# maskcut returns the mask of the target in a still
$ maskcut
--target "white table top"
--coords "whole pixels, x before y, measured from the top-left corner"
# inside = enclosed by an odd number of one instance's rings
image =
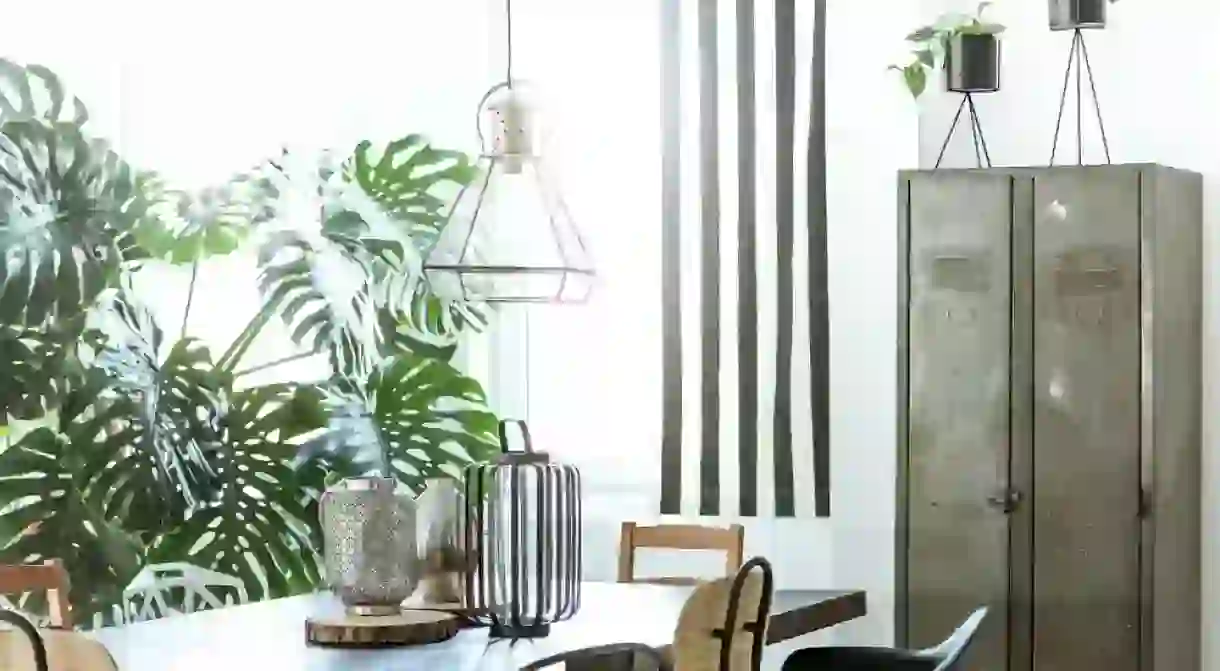
[[[100,630],[90,634],[108,648],[122,671],[492,671],[511,670],[544,657],[589,646],[623,642],[636,642],[661,647],[670,644],[680,610],[692,588],[642,584],[584,583],[580,611],[571,620],[553,625],[550,637],[515,643],[489,640],[486,628],[466,629],[449,641],[430,645],[387,649],[339,649],[306,645],[304,618],[323,609],[339,609],[338,601],[329,593],[287,598]],[[777,642],[864,615],[864,593],[847,591],[780,591],[774,595],[769,642]]]

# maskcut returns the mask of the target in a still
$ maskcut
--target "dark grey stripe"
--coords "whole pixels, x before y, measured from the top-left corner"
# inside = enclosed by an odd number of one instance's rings
[[[756,238],[756,172],[754,0],[737,0],[737,62],[738,176],[739,205],[738,218],[738,332],[739,388],[739,514],[743,516],[757,516],[758,328]]]
[[[775,0],[776,109],[776,162],[777,286],[778,307],[775,388],[774,438],[775,511],[777,517],[795,517],[791,423],[791,369],[793,338],[793,288],[794,200],[795,25],[794,0]]]
[[[682,397],[681,276],[680,249],[681,245],[680,176],[681,131],[680,0],[661,0],[661,78],[662,182],[662,238],[663,418],[661,456],[661,513],[678,514],[681,508],[683,401]]]
[[[830,517],[829,348],[828,283],[827,272],[827,170],[826,135],[826,0],[815,0],[811,86],[811,108],[807,163],[808,223],[808,311],[810,323],[810,356],[813,452],[813,477],[815,488],[815,514],[819,517]]]
[[[702,396],[702,414],[700,481],[700,515],[719,515],[720,401],[719,377],[720,367],[720,300],[719,287],[720,265],[720,204],[718,138],[718,83],[717,0],[700,0],[698,11],[698,40],[700,83],[700,118],[702,262],[701,272]]]

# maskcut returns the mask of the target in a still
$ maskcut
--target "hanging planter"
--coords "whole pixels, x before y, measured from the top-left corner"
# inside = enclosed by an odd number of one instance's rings
[[[1115,0],[1049,0],[1049,8],[1050,30],[1055,31],[1062,31],[1084,29],[1102,29],[1106,28],[1107,10],[1107,4]]]
[[[899,72],[913,97],[918,98],[925,90],[929,75],[942,65],[946,76],[946,90],[963,93],[977,93],[999,91],[1000,43],[999,36],[1006,29],[1002,24],[985,21],[983,15],[990,2],[981,2],[974,16],[952,13],[943,15],[933,24],[918,28],[906,37],[911,50],[911,60],[904,64],[891,65],[890,69]]]
[[[960,32],[949,39],[946,49],[945,64],[945,79],[947,91],[960,93],[977,93],[994,92],[1000,90],[1000,40],[997,34],[986,32]]]

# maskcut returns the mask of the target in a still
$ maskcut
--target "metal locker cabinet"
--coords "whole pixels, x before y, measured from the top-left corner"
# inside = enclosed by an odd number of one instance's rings
[[[975,172],[957,172],[940,175],[914,175],[906,184],[901,203],[911,219],[904,262],[909,269],[909,306],[899,318],[909,343],[909,364],[901,386],[909,387],[909,402],[899,409],[909,420],[908,501],[906,509],[910,531],[906,547],[910,557],[906,579],[909,589],[907,629],[911,645],[925,646],[938,642],[982,602],[1000,614],[1007,608],[1009,529],[999,484],[1007,481],[1009,457],[1009,345],[1012,273],[1010,248],[1013,180],[1010,176]],[[971,652],[971,663],[1000,669],[1007,654],[1004,618],[990,618]]]
[[[1029,498],[1033,517],[1033,668],[1048,671],[1077,671],[1093,668],[1115,671],[1138,671],[1140,518],[1140,196],[1139,171],[1131,168],[1092,167],[1034,171],[1033,361],[1016,361],[1017,366],[1033,366],[1034,422],[1032,441],[1033,489]]]
[[[968,601],[994,606],[980,649],[966,667],[973,670],[1194,671],[1200,663],[1201,178],[1196,174],[1149,165],[904,172],[899,181],[899,462],[896,574],[897,642],[918,646],[939,638],[969,607]],[[972,280],[1001,278],[1004,265],[1009,273],[1002,292]],[[1002,370],[1007,397],[988,381]],[[1008,328],[1000,328],[996,313],[1007,309]],[[1000,401],[1006,424],[996,430]]]
[[[1156,671],[1200,670],[1201,666],[1201,576],[1202,314],[1202,253],[1203,183],[1199,174],[1154,165],[1141,166],[1141,298],[1143,318],[1141,430],[1142,462],[1141,482],[1146,499],[1141,560],[1141,668]]]

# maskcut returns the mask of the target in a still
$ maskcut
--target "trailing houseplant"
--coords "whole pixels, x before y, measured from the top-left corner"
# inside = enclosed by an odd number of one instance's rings
[[[289,595],[320,587],[318,497],[330,480],[376,468],[386,469],[417,493],[428,476],[457,473],[463,464],[496,453],[495,421],[478,382],[461,374],[451,363],[462,331],[485,325],[480,308],[434,294],[423,278],[420,259],[445,223],[447,194],[475,177],[468,158],[409,135],[379,148],[366,141],[345,155],[284,153],[222,185],[193,193],[168,187],[157,175],[134,168],[102,141],[88,135],[88,111],[49,69],[0,61],[0,247],[7,264],[0,264],[0,418],[6,426],[8,446],[0,451],[0,563],[63,557],[73,578],[72,598],[80,622],[117,604],[123,588],[148,563],[184,562],[240,577],[254,600]],[[262,307],[231,345],[218,354],[189,334],[196,281],[208,257],[258,250]],[[299,349],[283,360],[323,354],[330,364],[327,379],[250,386],[248,373],[267,367],[247,362],[251,345],[272,320],[282,321]],[[192,268],[181,325],[161,323],[138,288],[138,279],[166,262]]]
[[[911,48],[911,60],[904,64],[891,65],[890,69],[899,72],[912,96],[917,99],[926,89],[930,73],[938,67],[945,67],[953,52],[959,54],[956,70],[976,70],[970,64],[961,62],[963,57],[972,58],[976,54],[983,58],[990,58],[995,67],[977,69],[982,72],[991,69],[998,70],[998,37],[1006,28],[1001,24],[984,20],[984,14],[991,2],[981,2],[974,15],[950,13],[941,16],[935,23],[921,27],[909,34],[906,39]],[[971,85],[968,90],[985,90],[981,86]],[[995,84],[998,89],[998,76]]]

